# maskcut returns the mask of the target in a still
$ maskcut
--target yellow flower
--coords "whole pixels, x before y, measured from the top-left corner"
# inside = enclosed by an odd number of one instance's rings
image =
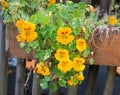
[[[82,73],[81,72],[79,73],[74,74],[76,75],[71,76],[71,78],[67,81],[68,85],[73,86],[77,85],[79,82],[80,81],[84,80],[84,77]],[[75,79],[79,80],[75,82],[74,79]]]
[[[71,79],[67,81],[68,85],[73,86],[74,82],[73,84],[73,78],[71,78]]]
[[[74,76],[70,76],[72,77],[67,81],[68,85],[72,86],[76,86],[78,83],[78,81],[74,82],[74,78],[76,78],[75,74]]]
[[[2,8],[3,12],[6,8],[7,10],[8,4],[8,3],[4,0],[1,1]]]
[[[118,20],[113,16],[109,16],[108,18],[108,22],[110,25],[114,25],[117,24]]]
[[[59,68],[62,72],[66,73],[66,72],[71,70],[73,66],[73,62],[72,61],[68,59],[69,60],[61,60],[58,65],[58,70]]]
[[[37,73],[42,75],[46,76],[50,75],[50,72],[48,67],[43,64],[45,63],[41,62],[36,66],[37,72]]]
[[[86,41],[84,39],[80,38],[81,39],[77,39],[76,42],[76,48],[79,50],[77,51],[83,52],[86,48]]]
[[[74,36],[72,35],[68,35],[70,36],[57,36],[56,39],[58,42],[64,45],[66,45],[73,41],[74,40]]]
[[[59,28],[57,31],[57,35],[60,36],[66,35],[67,36],[71,34],[72,32],[71,28],[67,27],[63,28]]]
[[[28,42],[31,42],[37,38],[37,32],[35,32],[35,25],[34,24],[30,22],[26,22],[22,19],[21,19],[17,21],[16,24],[17,28],[19,28],[21,30],[19,35],[16,37],[18,42],[26,42],[24,41]]]
[[[75,57],[73,60],[74,65],[73,68],[75,71],[83,71],[85,69],[85,65],[82,64],[85,63],[85,60],[82,58]]]
[[[84,76],[80,74],[77,76],[77,77],[79,81],[80,81],[84,80]]]
[[[84,77],[82,72],[80,72],[74,75],[74,77],[75,77],[80,81],[84,80]]]
[[[17,41],[20,42],[25,42],[26,36],[24,38],[24,34],[23,36],[20,34],[16,36]]]
[[[23,25],[25,25],[26,22],[22,19],[18,20],[16,23],[16,27],[20,29],[21,29]]]
[[[72,32],[71,28],[67,27],[63,28],[59,28],[57,31],[57,35],[56,40],[60,43],[64,45],[66,45],[74,40],[74,36],[69,34],[73,33]]]
[[[30,31],[34,31],[35,29],[35,24],[34,24],[30,22],[25,23],[27,24],[23,24],[22,29],[21,31],[26,32]]]
[[[48,0],[48,4],[46,5],[55,4],[56,4],[56,0]]]
[[[57,60],[59,60],[60,61],[64,59],[69,59],[69,54],[68,50],[64,49],[58,49],[55,54],[56,61]]]
[[[26,36],[26,42],[31,42],[37,38],[37,33],[34,31],[29,32],[31,31],[27,32],[24,36],[23,34],[23,37]]]

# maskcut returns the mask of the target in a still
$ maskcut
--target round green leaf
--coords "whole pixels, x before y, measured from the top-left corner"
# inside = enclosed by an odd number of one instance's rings
[[[64,79],[60,79],[58,82],[58,83],[61,87],[65,87],[66,85],[66,81]]]
[[[45,79],[41,79],[40,81],[40,85],[42,89],[44,89],[48,88],[48,83]]]

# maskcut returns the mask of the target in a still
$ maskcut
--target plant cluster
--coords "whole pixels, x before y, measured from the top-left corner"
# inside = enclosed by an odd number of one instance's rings
[[[84,2],[74,3],[70,1],[66,1],[66,3],[62,5],[62,2],[58,3],[57,4],[55,0],[47,0],[49,1],[43,0],[2,0],[1,4],[2,6],[2,10],[3,10],[2,14],[4,17],[4,23],[14,23],[15,25],[18,29],[18,34],[16,38],[17,40],[20,44],[20,48],[26,47],[26,52],[28,53],[32,50],[36,51],[34,55],[39,61],[34,70],[34,73],[38,73],[42,76],[40,80],[40,86],[45,89],[46,88],[50,87],[50,90],[55,91],[56,91],[58,86],[65,87],[70,86],[74,86],[81,83],[84,79],[84,74],[83,74],[85,67],[85,63],[86,59],[89,60],[90,64],[93,64],[94,61],[92,57],[87,57],[92,54],[88,45],[87,46],[87,41],[90,35],[95,27],[98,26],[104,25],[103,21],[102,20],[98,20],[96,15],[95,15],[93,6],[89,5],[87,5]],[[112,26],[113,25],[117,23],[117,21],[115,17],[111,17],[109,18],[109,22]],[[49,81],[55,81],[55,83],[51,82],[48,86]],[[86,14],[89,13],[88,15]]]

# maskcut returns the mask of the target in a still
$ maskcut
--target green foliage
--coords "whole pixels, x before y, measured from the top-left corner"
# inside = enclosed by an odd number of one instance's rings
[[[22,42],[19,44],[20,49],[21,48],[23,48],[26,44]]]
[[[90,58],[90,65],[93,65],[94,61],[94,59],[92,58]]]
[[[43,78],[47,81],[50,81],[52,77],[52,75],[48,75],[50,76],[46,76]]]
[[[49,58],[51,55],[52,50],[50,49],[46,49],[48,50],[41,50],[37,52],[36,51],[35,57],[38,58],[39,58],[39,60],[43,61]]]
[[[56,83],[52,82],[54,83],[51,82],[49,86],[50,90],[53,92],[57,91],[58,87]]]
[[[44,89],[48,88],[48,81],[45,79],[41,79],[40,82],[40,86]]]
[[[66,80],[62,79],[59,79],[58,83],[61,87],[65,87],[66,85]]]
[[[91,48],[87,47],[83,54],[83,57],[86,58],[90,53],[90,49]]]

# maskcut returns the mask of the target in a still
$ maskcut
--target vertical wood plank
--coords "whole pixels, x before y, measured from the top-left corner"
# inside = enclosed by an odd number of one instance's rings
[[[90,65],[89,70],[88,77],[88,81],[85,95],[94,95],[94,91],[96,83],[97,75],[98,75],[99,67],[98,65]],[[107,94],[106,93],[106,95],[107,95]]]
[[[110,8],[112,4],[113,1],[114,3],[114,0],[100,0],[100,11],[105,10],[107,13],[108,15],[110,12]]]
[[[15,95],[24,95],[24,89],[25,75],[25,66],[26,60],[24,59],[18,59],[17,67],[16,72],[16,78],[15,91]]]
[[[103,95],[112,95],[113,90],[114,86],[114,84],[116,73],[116,67],[112,67],[108,66],[107,73],[105,86]]]
[[[49,95],[58,95],[58,91],[55,92],[49,91]]]
[[[0,95],[7,95],[7,78],[8,64],[7,59],[8,59],[5,49],[5,26],[3,25],[3,21],[1,15],[0,17]],[[0,7],[0,13],[1,11],[1,5]]]
[[[40,75],[36,74],[33,75],[33,80],[32,91],[32,95],[41,95],[42,91],[41,87],[40,86]]]
[[[78,84],[77,86],[71,87],[69,87],[67,91],[67,95],[77,95],[78,88]]]
[[[58,95],[58,91],[59,87],[58,87],[57,91],[53,92],[50,90],[49,91],[49,95]],[[50,83],[54,83],[53,84],[58,80],[54,80],[50,81]]]

